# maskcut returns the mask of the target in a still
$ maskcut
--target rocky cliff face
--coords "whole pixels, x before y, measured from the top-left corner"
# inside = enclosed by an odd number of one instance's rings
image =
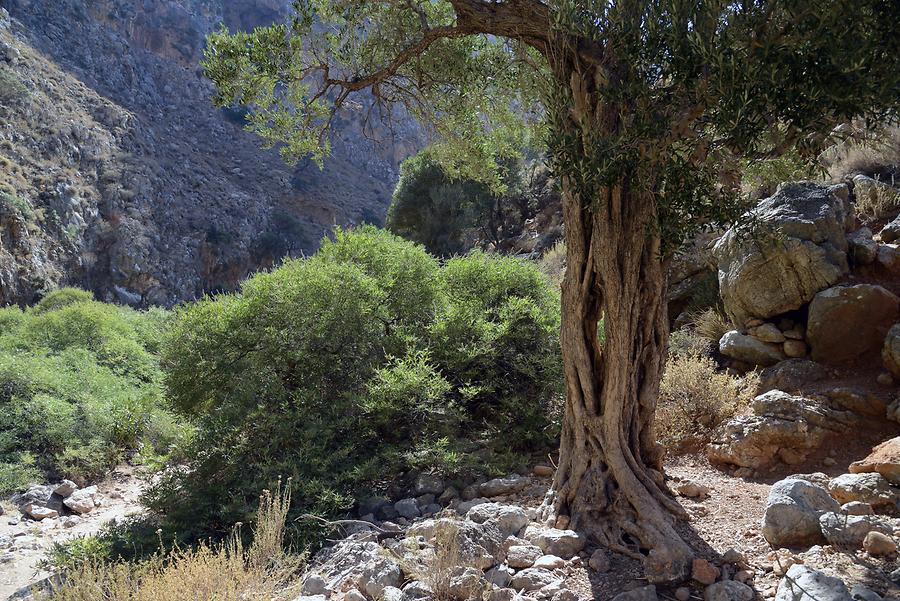
[[[170,304],[211,291],[233,288],[250,272],[287,256],[312,251],[331,226],[383,220],[401,159],[419,147],[417,132],[410,126],[397,140],[374,144],[363,135],[362,113],[343,113],[334,135],[334,155],[321,172],[314,164],[286,167],[274,151],[261,150],[258,139],[243,131],[240,112],[216,110],[210,103],[211,86],[199,66],[205,35],[224,21],[230,28],[249,28],[285,17],[289,0],[0,0],[9,17],[0,13],[0,304],[29,302],[57,285],[74,284],[93,289],[101,298],[134,304]]]

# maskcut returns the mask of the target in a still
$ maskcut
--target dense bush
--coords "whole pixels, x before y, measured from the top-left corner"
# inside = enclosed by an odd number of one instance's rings
[[[51,293],[32,309],[0,308],[0,491],[9,492],[40,478],[68,477],[81,482],[99,476],[126,453],[142,448],[149,456],[164,454],[185,431],[164,408],[161,390],[161,372],[156,357],[166,313],[159,310],[141,313],[125,308],[93,301],[90,293],[73,289],[64,289]]]
[[[368,225],[353,232],[339,232],[312,258],[288,261],[278,269],[246,280],[239,293],[211,297],[178,309],[163,355],[170,398],[199,425],[189,463],[162,480],[147,498],[181,532],[221,532],[246,517],[255,505],[257,493],[281,476],[292,476],[295,511],[333,514],[351,506],[357,497],[381,491],[415,471],[428,470],[456,477],[477,463],[480,470],[502,465],[508,451],[546,450],[554,437],[552,406],[559,392],[558,301],[537,269],[523,262],[477,254],[451,260],[443,268],[421,248]]]

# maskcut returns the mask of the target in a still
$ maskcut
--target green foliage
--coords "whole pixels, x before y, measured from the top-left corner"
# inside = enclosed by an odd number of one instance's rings
[[[169,419],[161,391],[161,375],[156,354],[166,313],[160,310],[144,313],[93,301],[89,292],[64,288],[50,294],[32,309],[24,310],[14,307],[0,308],[0,474],[0,492],[8,492],[36,479],[66,477],[81,481],[97,477],[128,453],[149,442],[143,453],[163,455],[185,434],[185,427]]]
[[[15,194],[6,191],[0,190],[0,204],[10,208],[20,214],[27,222],[34,218],[34,210],[28,201]]]
[[[554,434],[549,409],[559,391],[558,301],[536,269],[522,262],[478,254],[449,261],[442,269],[422,248],[369,225],[354,231],[337,231],[313,258],[290,260],[274,271],[247,279],[239,293],[218,295],[180,308],[163,348],[167,390],[173,402],[199,424],[185,470],[171,471],[148,497],[178,532],[195,535],[224,531],[254,508],[258,492],[280,476],[291,477],[296,511],[333,515],[353,505],[356,497],[379,491],[415,470],[432,470],[454,476],[473,466],[462,458],[475,439],[487,454],[480,469],[490,469],[492,453],[546,449]]]

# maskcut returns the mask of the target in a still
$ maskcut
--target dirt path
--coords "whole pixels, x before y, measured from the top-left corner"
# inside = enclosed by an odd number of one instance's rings
[[[63,519],[51,519],[40,522],[24,519],[14,510],[0,517],[0,541],[12,538],[12,547],[0,551],[0,599],[7,599],[14,593],[50,575],[40,564],[54,544],[78,537],[95,534],[111,521],[117,521],[143,510],[138,500],[144,483],[136,474],[133,466],[119,466],[103,481],[97,484],[98,494],[95,501],[101,503],[93,511],[80,517],[75,525],[67,528],[63,526]]]

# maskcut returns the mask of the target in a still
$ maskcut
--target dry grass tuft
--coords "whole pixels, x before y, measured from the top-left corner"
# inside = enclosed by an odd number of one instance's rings
[[[705,357],[685,355],[670,357],[662,380],[656,416],[656,427],[661,444],[674,450],[691,448],[692,444],[706,441],[714,429],[749,406],[758,384],[758,376],[754,371],[740,378],[718,372],[714,361]]]
[[[453,601],[457,598],[456,591],[451,592],[451,580],[459,571],[461,567],[465,567],[460,550],[459,542],[460,538],[459,527],[455,524],[441,525],[435,532],[435,541],[434,554],[423,580],[432,589],[434,601]],[[474,595],[475,591],[468,591]]]
[[[722,311],[716,308],[709,308],[690,315],[688,321],[688,327],[698,336],[712,343],[717,345],[720,340],[726,333],[734,328],[729,319],[724,315]]]
[[[566,245],[564,240],[560,240],[551,248],[544,253],[539,262],[538,268],[545,274],[553,286],[558,289],[561,285],[565,274],[566,264]]]
[[[890,183],[888,178],[890,174],[900,173],[900,127],[890,127],[875,133],[864,132],[858,136],[837,144],[823,153],[820,159],[826,166],[833,181],[840,181],[847,177],[859,174],[874,176],[881,175],[883,181]]]
[[[856,192],[855,212],[863,222],[875,221],[886,216],[895,214],[900,207],[900,191],[893,187],[900,184],[897,180],[885,185],[878,185],[870,188],[864,193]]]
[[[246,550],[242,544],[239,525],[225,543],[219,544],[203,544],[191,549],[174,548],[147,561],[136,564],[124,563],[87,562],[68,572],[64,584],[50,596],[52,601],[235,601],[276,601],[292,599],[298,594],[295,583],[302,563],[302,558],[287,553],[282,549],[285,520],[290,501],[289,487],[282,489],[280,483],[274,492],[266,491],[261,495],[253,542]]]

